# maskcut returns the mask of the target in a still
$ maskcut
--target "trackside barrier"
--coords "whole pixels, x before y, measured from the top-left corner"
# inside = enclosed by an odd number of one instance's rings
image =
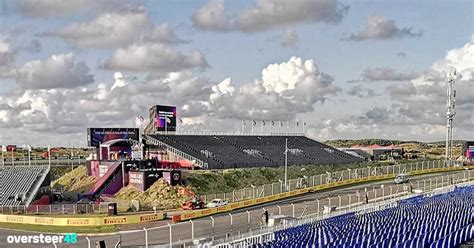
[[[410,193],[406,192],[399,196],[377,202],[366,204],[350,209],[346,208],[327,214],[312,214],[296,220],[286,222],[282,225],[253,230],[248,233],[240,234],[213,241],[211,247],[223,248],[248,247],[257,244],[261,244],[260,240],[266,238],[267,243],[272,238],[271,234],[277,231],[288,228],[314,222],[314,221],[333,217],[348,213],[354,213],[357,215],[382,210],[388,208],[397,206],[399,201],[412,198],[420,195],[429,196],[446,193],[452,191],[457,187],[461,187],[465,186],[474,185],[473,171],[464,172],[462,177],[457,177],[451,181],[436,183],[433,188],[424,186],[421,193]],[[442,178],[445,176],[439,176]]]
[[[201,210],[196,210],[185,212],[181,214],[175,215],[172,218],[174,222],[182,221],[199,218],[207,216],[230,211],[260,204],[270,202],[311,192],[343,186],[358,183],[364,183],[368,182],[395,178],[398,173],[392,173],[388,174],[378,175],[343,180],[341,181],[331,182],[301,189],[298,189],[286,192],[278,193],[274,195],[258,198],[245,200],[236,202],[220,207]],[[417,175],[441,172],[445,172],[461,170],[465,168],[474,168],[474,166],[461,166],[455,164],[451,167],[428,168],[421,170],[414,170],[408,173],[411,175]]]
[[[130,224],[135,224],[154,221],[163,220],[165,215],[161,212],[154,214],[128,215],[121,216],[107,217],[79,218],[48,217],[40,217],[21,215],[0,215],[0,222],[12,223],[29,224],[41,225],[58,226],[94,226],[107,225]]]
[[[400,200],[412,197],[417,194],[423,194],[437,188],[455,185],[460,186],[464,183],[474,181],[474,170],[467,170],[447,175],[432,175],[428,177],[413,178],[410,185],[392,185],[388,186],[384,183],[371,187],[364,185],[345,191],[338,195],[331,194],[327,198],[321,194],[305,199],[308,201],[282,202],[272,206],[258,207],[234,213],[219,214],[190,221],[185,221],[174,224],[134,230],[121,231],[117,234],[122,246],[163,247],[194,247],[198,248],[209,247],[243,247],[240,242],[254,243],[259,240],[272,239],[271,232],[282,228],[306,223],[316,219],[326,218],[344,213],[361,211],[370,212],[386,208]],[[262,220],[262,211],[268,210],[270,216],[275,215],[300,216],[296,221],[289,220],[271,227],[266,227]],[[325,212],[323,206],[332,206],[336,207],[335,211]],[[92,239],[99,239],[99,237],[92,237]],[[369,204],[365,204],[368,198]],[[365,195],[362,200],[361,195]],[[341,195],[343,200],[341,203]]]
[[[216,198],[225,199],[230,203],[241,201],[247,199],[252,199],[264,197],[277,194],[282,192],[286,192],[306,187],[311,187],[328,183],[342,181],[352,179],[364,178],[368,176],[372,176],[394,174],[409,173],[420,170],[423,171],[427,170],[461,165],[463,163],[456,161],[452,161],[431,160],[427,161],[422,161],[400,164],[377,166],[373,167],[369,165],[367,166],[351,167],[344,170],[322,173],[324,174],[312,175],[305,175],[301,177],[294,178],[287,181],[287,187],[284,186],[282,181],[265,184],[254,187],[249,187],[241,189],[237,189],[229,192],[217,193],[206,195],[203,196],[205,201]]]

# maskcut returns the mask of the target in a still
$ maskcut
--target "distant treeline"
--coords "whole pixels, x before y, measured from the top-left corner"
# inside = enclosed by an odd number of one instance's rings
[[[444,147],[445,141],[428,142],[428,143],[417,141],[405,141],[399,140],[377,139],[358,139],[354,140],[346,139],[340,139],[336,140],[328,140],[323,143],[331,146],[340,147],[348,147],[356,145],[368,146],[376,144],[382,146],[393,145],[397,145],[405,143],[413,143],[418,144],[425,147],[436,145],[437,146]],[[454,140],[453,143],[456,146],[460,145],[464,145],[466,141],[464,140]]]

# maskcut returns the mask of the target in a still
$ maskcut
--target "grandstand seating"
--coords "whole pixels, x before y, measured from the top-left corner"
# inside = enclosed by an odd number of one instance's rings
[[[31,192],[35,183],[41,178],[42,173],[47,173],[45,166],[5,166],[0,168],[0,206],[17,206],[25,204],[26,198],[31,194],[36,192]]]
[[[284,165],[285,140],[288,139],[288,165],[311,165],[342,164],[360,162],[364,160],[333,148],[316,141],[303,136],[239,136],[217,135],[208,136],[200,135],[155,135],[151,137],[207,163],[209,169],[219,169],[243,167],[276,166],[280,166]]]
[[[431,197],[418,197],[398,202],[398,206],[375,212],[361,214],[351,213],[290,228],[275,232],[275,240],[262,244],[255,245],[251,247],[401,247],[459,247],[462,243],[474,239],[474,186],[456,189],[452,192]]]

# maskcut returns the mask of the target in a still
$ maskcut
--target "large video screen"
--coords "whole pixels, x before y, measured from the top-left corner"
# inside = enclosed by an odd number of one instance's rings
[[[469,158],[474,158],[474,141],[470,141],[466,142],[466,157]]]
[[[88,128],[88,135],[87,139],[89,144],[87,145],[97,147],[101,144],[106,142],[110,140],[119,139],[130,139],[139,141],[139,128]]]
[[[176,107],[174,106],[168,106],[156,105],[155,108],[156,112],[154,119],[154,120],[156,131],[176,131]]]

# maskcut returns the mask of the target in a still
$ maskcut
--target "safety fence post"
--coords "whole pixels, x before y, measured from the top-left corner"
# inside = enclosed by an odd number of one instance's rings
[[[231,234],[232,232],[233,234],[233,217],[231,213],[229,213],[230,219]]]
[[[194,240],[194,221],[193,223],[192,219],[189,220],[191,224],[191,239]]]
[[[215,222],[213,216],[210,216],[211,220],[212,228],[212,240],[214,241],[215,226]]]
[[[148,232],[146,228],[144,226],[143,229],[145,233],[145,248],[148,248]],[[170,238],[171,240],[171,236],[170,234]],[[171,242],[170,240],[170,244],[171,246]],[[171,231],[170,232],[171,234]]]
[[[91,242],[89,238],[90,237],[86,237],[86,239],[88,243],[88,248],[91,248]]]

